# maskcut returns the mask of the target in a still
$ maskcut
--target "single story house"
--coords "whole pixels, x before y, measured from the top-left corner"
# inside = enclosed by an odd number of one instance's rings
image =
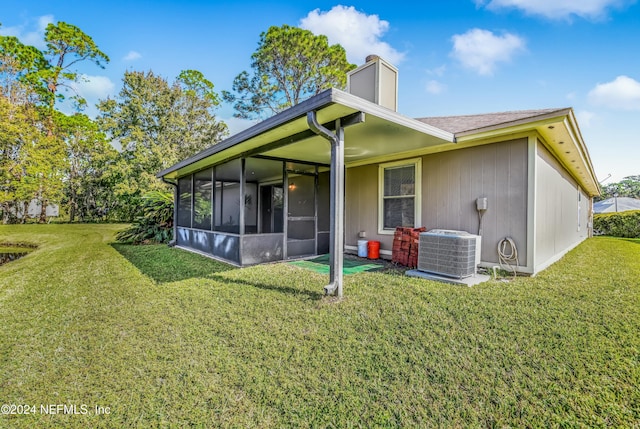
[[[492,266],[498,264],[498,243],[507,236],[515,243],[519,257],[518,272],[534,274],[551,264],[591,234],[592,198],[599,194],[599,185],[572,108],[517,111],[464,116],[410,118],[397,113],[397,69],[377,56],[369,56],[366,63],[348,74],[348,91],[329,89],[158,173],[158,177],[176,187],[175,245],[241,266],[330,253],[331,273],[326,292],[342,294],[342,252],[355,252],[359,237],[381,241],[381,257],[390,257],[394,230],[400,226],[463,230],[475,234],[479,232],[480,220],[476,199],[486,197],[487,208],[482,217],[481,265]]]
[[[628,211],[635,210],[640,210],[640,199],[633,198],[627,197],[613,197],[594,203],[593,208],[595,213],[611,213]]]
[[[22,201],[9,207],[3,211],[3,207],[0,207],[0,219],[7,220],[11,218],[22,219],[26,217],[31,219],[40,217],[42,210],[42,202],[38,199],[31,199],[26,207],[26,213],[25,210],[25,205]],[[54,203],[48,203],[45,209],[45,214],[47,218],[59,216],[59,205]]]

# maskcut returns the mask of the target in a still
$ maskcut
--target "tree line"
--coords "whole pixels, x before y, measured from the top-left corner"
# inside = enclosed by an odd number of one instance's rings
[[[601,195],[596,200],[603,200],[615,197],[626,197],[640,199],[640,175],[625,176],[621,181],[601,186]]]
[[[155,177],[156,173],[220,141],[228,135],[227,125],[215,115],[223,99],[233,105],[239,118],[261,118],[275,114],[329,87],[345,87],[346,72],[356,66],[348,63],[344,49],[338,45],[329,46],[325,36],[315,36],[309,31],[287,26],[273,27],[261,34],[257,50],[252,56],[251,73],[243,71],[234,79],[232,91],[224,91],[220,98],[212,83],[198,70],[183,70],[172,82],[152,71],[126,71],[122,80],[122,87],[116,96],[99,101],[97,118],[90,118],[82,112],[87,103],[75,89],[82,78],[77,65],[89,63],[104,69],[110,59],[87,34],[74,25],[58,22],[47,26],[44,36],[46,47],[42,50],[22,43],[17,37],[0,35],[0,217],[3,223],[26,222],[28,207],[35,202],[39,208],[38,221],[47,221],[47,206],[55,204],[62,209],[63,219],[71,221],[131,221],[143,210],[145,194],[170,191],[169,187]],[[75,113],[65,114],[60,110],[61,102],[73,105]]]

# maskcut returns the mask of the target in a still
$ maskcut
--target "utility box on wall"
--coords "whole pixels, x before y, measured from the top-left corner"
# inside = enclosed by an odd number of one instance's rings
[[[352,94],[397,112],[398,106],[398,69],[383,59],[375,55],[371,55],[366,58],[366,63],[347,74],[347,91]]]

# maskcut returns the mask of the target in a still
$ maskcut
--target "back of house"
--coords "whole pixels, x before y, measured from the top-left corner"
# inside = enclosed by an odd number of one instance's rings
[[[176,245],[242,266],[323,254],[344,241],[339,251],[355,252],[361,238],[380,242],[380,256],[391,258],[395,227],[420,227],[464,231],[482,235],[480,265],[493,266],[499,262],[498,245],[508,238],[518,253],[517,271],[533,275],[548,266],[591,234],[592,198],[600,193],[594,170],[572,108],[558,108],[440,117],[410,118],[397,113],[398,70],[380,57],[370,56],[365,64],[349,73],[347,92],[329,89],[212,147],[157,174],[176,186]],[[338,141],[338,149],[315,131],[310,117]],[[345,165],[344,179],[335,175],[336,165]]]

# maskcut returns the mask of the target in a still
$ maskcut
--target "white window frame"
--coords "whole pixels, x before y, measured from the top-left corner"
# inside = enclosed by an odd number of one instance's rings
[[[422,158],[415,158],[392,162],[379,164],[378,177],[378,234],[385,235],[393,235],[396,229],[384,229],[384,171],[388,168],[403,167],[414,166],[415,177],[414,211],[414,227],[419,227],[421,223],[421,202],[422,198],[421,185],[422,179],[421,168]]]
[[[581,214],[582,194],[579,186],[577,186],[577,232],[581,232]]]

